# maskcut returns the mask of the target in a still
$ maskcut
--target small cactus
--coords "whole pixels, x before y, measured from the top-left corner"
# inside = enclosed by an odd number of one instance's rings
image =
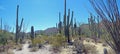
[[[35,36],[34,32],[34,28],[35,27],[31,26],[31,35],[30,36],[33,44],[34,35]]]
[[[108,54],[107,49],[105,47],[103,50],[104,54]]]

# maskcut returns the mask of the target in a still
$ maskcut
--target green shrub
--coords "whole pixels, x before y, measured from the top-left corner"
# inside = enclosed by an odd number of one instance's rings
[[[53,36],[49,37],[50,43],[53,47],[59,48],[59,47],[67,45],[66,44],[66,40],[65,36],[59,35],[55,35],[57,36]]]
[[[84,44],[84,49],[86,53],[95,54],[97,54],[96,46],[88,44]]]

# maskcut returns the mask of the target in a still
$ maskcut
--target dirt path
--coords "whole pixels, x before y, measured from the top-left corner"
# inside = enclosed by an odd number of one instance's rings
[[[51,46],[49,45],[45,45],[45,47],[41,49],[37,50],[39,51],[34,52],[30,52],[28,46],[30,45],[27,43],[25,44],[23,44],[23,49],[20,51],[13,50],[14,53],[17,54],[51,54],[53,52],[49,51],[49,50]]]

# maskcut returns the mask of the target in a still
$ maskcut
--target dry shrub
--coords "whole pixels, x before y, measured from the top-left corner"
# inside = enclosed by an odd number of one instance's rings
[[[30,52],[34,52],[38,51],[38,48],[36,47],[34,47],[30,49]]]
[[[114,50],[110,48],[109,50],[108,48],[108,54],[116,54]]]
[[[43,44],[47,41],[49,41],[49,37],[47,36],[42,36],[34,38],[33,43],[33,45],[42,44]]]
[[[11,50],[13,49],[8,49],[8,50],[7,54],[13,54],[15,53]]]
[[[79,54],[83,53],[84,47],[83,42],[84,41],[80,39],[82,38],[79,39],[78,37],[76,40],[75,38],[74,44],[75,48],[73,48],[73,51],[76,51],[77,54]]]
[[[66,41],[65,43],[66,40],[65,36],[59,35],[55,35],[57,36],[51,36],[50,40],[50,44],[54,47],[58,47],[65,46]]]
[[[52,36],[48,39],[51,41],[49,41],[52,46],[53,52],[59,52],[61,47],[64,46],[66,46],[66,40],[65,36],[59,35],[55,35],[57,36]]]
[[[22,44],[18,44],[17,46],[16,44],[16,50],[19,50],[17,51],[22,50]]]
[[[84,44],[84,52],[88,54],[97,54],[97,51],[95,46],[90,44]]]
[[[106,47],[107,45],[108,47],[107,43],[103,43],[102,46]]]
[[[103,40],[99,39],[98,38],[97,43],[103,43]]]

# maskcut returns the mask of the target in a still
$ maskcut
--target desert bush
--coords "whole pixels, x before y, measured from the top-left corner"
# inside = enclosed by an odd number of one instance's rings
[[[21,44],[17,44],[15,47],[17,51],[22,50],[22,45]]]
[[[38,48],[36,47],[34,47],[30,49],[30,52],[34,52],[38,51]]]
[[[72,49],[78,53],[76,54],[80,54],[83,53],[84,48],[83,41],[78,39],[77,38],[74,42],[75,49]]]
[[[54,36],[50,37],[50,44],[54,47],[58,47],[65,46],[66,40],[65,36],[59,35]]]
[[[110,48],[109,50],[108,48],[108,54],[116,54],[114,50]]]
[[[103,43],[102,46],[106,47],[107,45],[108,47],[107,43]]]
[[[47,36],[38,36],[33,39],[33,43],[32,43],[27,47],[30,48],[35,48],[33,47],[41,48],[49,39],[49,37]]]
[[[7,54],[13,54],[15,53],[11,50],[13,49],[8,49]]]
[[[34,38],[33,43],[33,44],[37,45],[35,44],[43,44],[47,41],[49,41],[49,37],[47,36],[42,36]]]
[[[97,51],[95,46],[93,45],[88,44],[84,44],[84,53],[91,54],[97,54]]]
[[[49,37],[49,42],[52,46],[53,53],[54,51],[55,53],[60,52],[61,47],[65,47],[67,45],[65,36],[60,35],[57,35]]]

